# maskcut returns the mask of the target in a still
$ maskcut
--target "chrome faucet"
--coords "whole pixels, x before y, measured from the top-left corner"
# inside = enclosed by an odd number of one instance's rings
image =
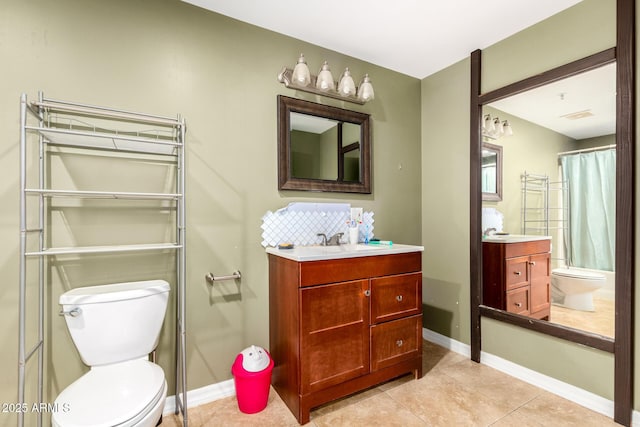
[[[342,237],[344,233],[343,232],[339,232],[334,235],[327,241],[327,245],[331,245],[329,246],[336,245],[336,246],[340,245],[340,240]]]
[[[323,237],[322,238],[321,246],[336,246],[340,245],[340,240],[342,237],[344,233],[340,232],[332,236],[331,236],[328,240],[326,234],[322,233],[317,233],[317,236]]]
[[[489,236],[489,233],[492,232],[496,233],[496,229],[492,227],[485,229],[483,233],[483,237],[485,237]]]

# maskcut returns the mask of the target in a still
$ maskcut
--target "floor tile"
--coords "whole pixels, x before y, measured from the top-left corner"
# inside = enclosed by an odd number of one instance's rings
[[[449,376],[443,373],[436,373],[417,381],[410,382],[386,392],[390,396],[424,421],[431,426],[450,426],[454,425],[469,426],[487,426],[509,413],[509,407],[503,404],[465,387]]]
[[[342,408],[312,420],[319,427],[364,426],[405,427],[412,427],[410,426],[423,427],[427,424],[402,405],[385,394],[381,393],[360,402],[357,404]]]
[[[536,419],[542,426],[548,426],[561,427],[567,426],[596,427],[615,426],[619,425],[611,419],[551,393],[543,392],[541,395],[524,405],[515,412],[526,418]]]
[[[468,389],[485,396],[504,405],[509,411],[513,410],[533,399],[541,393],[540,389],[532,385],[500,372],[493,368],[468,360],[464,360],[445,372],[446,373]]]
[[[461,355],[425,341],[423,345],[423,378],[415,380],[412,375],[407,375],[378,386],[314,409],[311,413],[311,421],[303,427],[348,426],[429,426],[534,427],[591,426],[596,427],[617,425],[609,418],[560,397],[537,388],[487,366],[478,364]],[[298,426],[297,421],[277,393],[271,388],[267,408],[256,414],[245,414],[239,411],[235,397],[224,398],[204,405],[189,409],[189,426],[194,427],[240,426],[244,427],[259,426]],[[183,427],[181,416],[169,415],[164,417],[161,427]]]

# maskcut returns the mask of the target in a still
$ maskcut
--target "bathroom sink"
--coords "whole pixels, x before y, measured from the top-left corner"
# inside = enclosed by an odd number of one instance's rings
[[[378,245],[358,244],[357,245],[343,244],[344,245],[330,246],[301,246],[297,248],[302,251],[308,253],[326,254],[339,253],[346,253],[356,251],[361,251],[378,250],[386,247],[382,245]],[[388,249],[391,246],[387,246]]]
[[[532,241],[545,240],[550,240],[552,236],[529,235],[525,235],[509,234],[507,235],[495,235],[483,236],[482,241],[484,242],[507,243],[516,243]]]
[[[421,251],[425,249],[421,246],[397,244],[389,245],[365,244],[359,244],[355,245],[345,244],[337,246],[321,246],[317,245],[309,246],[297,246],[292,249],[267,248],[267,252],[279,256],[298,261],[310,261],[328,259],[346,258],[367,256],[384,255]]]
[[[359,251],[366,250],[364,251],[371,250],[378,250],[386,248],[391,248],[392,246],[393,245],[389,245],[369,244],[359,244],[355,245],[355,250]]]

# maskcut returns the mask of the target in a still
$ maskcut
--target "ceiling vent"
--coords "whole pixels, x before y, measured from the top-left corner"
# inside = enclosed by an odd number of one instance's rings
[[[576,120],[594,116],[594,114],[590,111],[592,110],[585,110],[581,111],[575,112],[560,116],[561,118],[565,118],[569,120]]]

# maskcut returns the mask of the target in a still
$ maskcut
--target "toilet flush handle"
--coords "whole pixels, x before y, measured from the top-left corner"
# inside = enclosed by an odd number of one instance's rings
[[[72,317],[76,317],[80,315],[82,312],[81,308],[77,307],[74,308],[68,311],[60,311],[58,315],[63,316],[67,315]]]

